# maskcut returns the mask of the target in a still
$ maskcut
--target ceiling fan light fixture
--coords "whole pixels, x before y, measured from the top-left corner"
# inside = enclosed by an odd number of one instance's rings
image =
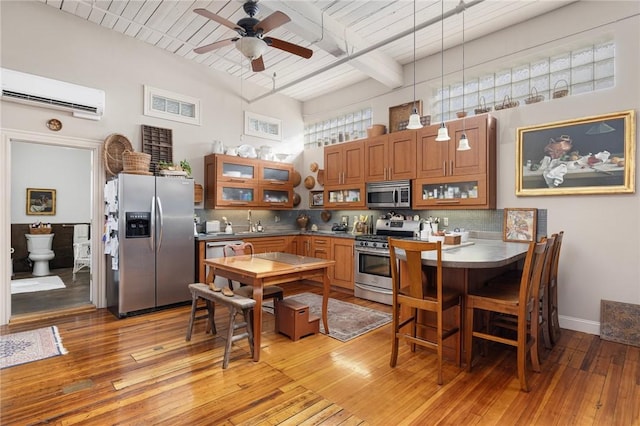
[[[448,135],[448,130],[445,125],[442,121],[441,126],[438,130],[437,136],[435,140],[435,141],[440,142],[445,142],[450,140],[449,133]]]
[[[241,37],[236,43],[236,48],[246,57],[251,60],[259,58],[266,50],[268,46],[263,40],[256,37]]]

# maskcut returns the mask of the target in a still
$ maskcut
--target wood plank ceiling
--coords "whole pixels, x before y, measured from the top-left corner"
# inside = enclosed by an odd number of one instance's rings
[[[192,12],[197,8],[204,8],[235,23],[246,15],[241,0],[38,0],[54,8],[145,42],[216,70],[230,74],[264,88],[264,96],[271,92],[277,92],[303,102],[372,77],[392,89],[411,83],[403,81],[402,66],[413,61],[414,2],[407,0],[328,0],[290,1],[260,0],[256,19],[262,19],[275,11],[283,11],[292,21],[269,32],[270,36],[312,49],[314,54],[309,60],[271,47],[263,55],[266,70],[258,73],[251,71],[249,61],[232,45],[204,54],[195,54],[193,48],[236,36],[237,32]],[[458,11],[465,10],[465,40],[469,41],[567,5],[573,0],[470,0],[462,1],[417,0],[415,17],[416,59],[425,57],[441,51],[441,12],[444,7],[444,49],[459,45],[462,40],[462,14]]]

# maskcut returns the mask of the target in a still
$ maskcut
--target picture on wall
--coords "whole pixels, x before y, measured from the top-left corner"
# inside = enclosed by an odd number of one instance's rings
[[[533,208],[504,208],[503,240],[509,242],[531,242],[536,240],[537,209]]]
[[[27,188],[26,201],[26,215],[56,215],[56,189],[43,189]]]
[[[621,112],[519,128],[517,132],[516,161],[516,195],[521,196],[585,194],[635,193],[635,110]]]

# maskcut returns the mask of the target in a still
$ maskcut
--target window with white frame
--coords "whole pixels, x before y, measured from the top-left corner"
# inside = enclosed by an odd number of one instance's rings
[[[144,115],[176,121],[191,124],[200,125],[200,100],[198,99],[145,85],[144,86]]]
[[[539,94],[546,100],[552,99],[554,92],[566,90],[572,95],[610,88],[615,84],[615,44],[612,40],[602,43],[591,45],[528,63],[471,78],[465,78],[464,83],[458,82],[437,89],[432,100],[431,108],[434,118],[433,123],[455,118],[457,112],[464,110],[469,114],[478,109],[499,105],[508,100],[517,101],[524,105],[526,99]]]

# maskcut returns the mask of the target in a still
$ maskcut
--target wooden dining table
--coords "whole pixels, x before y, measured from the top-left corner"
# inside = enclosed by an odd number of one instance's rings
[[[256,301],[253,320],[254,348],[253,360],[257,362],[260,358],[263,289],[267,286],[305,280],[317,281],[322,282],[323,286],[322,319],[326,335],[329,333],[327,314],[330,285],[328,270],[335,264],[334,260],[324,259],[278,252],[204,259],[204,264],[210,268],[205,282],[209,285],[214,282],[216,276],[227,278],[244,284],[253,286],[253,297]]]

